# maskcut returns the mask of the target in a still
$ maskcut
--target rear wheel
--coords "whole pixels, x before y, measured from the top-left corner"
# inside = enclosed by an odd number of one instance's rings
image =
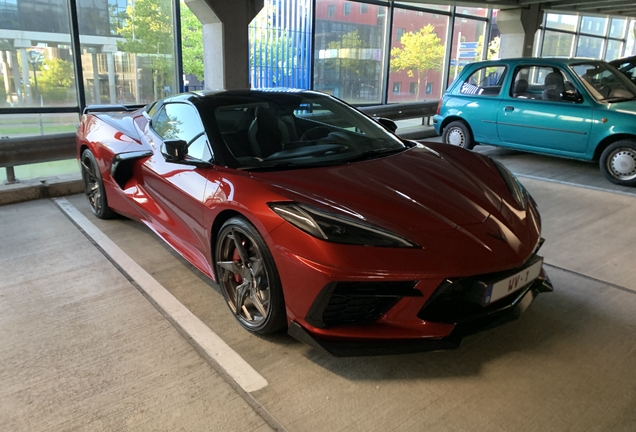
[[[97,162],[92,152],[88,148],[82,152],[81,159],[81,169],[84,186],[85,194],[91,207],[92,212],[99,218],[104,219],[110,219],[116,214],[108,207],[108,203],[102,179]]]
[[[611,182],[619,185],[628,186],[636,186],[636,141],[630,140],[620,140],[608,146],[602,153],[599,162],[599,167],[606,178]]]
[[[447,144],[453,145],[471,150],[475,145],[470,128],[462,121],[453,121],[446,126],[443,133],[442,141]]]
[[[273,258],[264,240],[256,228],[243,218],[235,217],[228,220],[220,229],[215,246],[216,268],[219,283],[226,302],[240,324],[249,331],[261,334],[273,333],[285,327],[287,323],[283,294],[279,277]]]

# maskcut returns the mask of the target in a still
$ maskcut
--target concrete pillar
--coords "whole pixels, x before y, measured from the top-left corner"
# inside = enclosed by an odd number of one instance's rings
[[[30,83],[30,73],[29,66],[30,64],[28,55],[25,48],[19,48],[20,64],[21,62],[22,81],[25,89],[26,101],[27,105],[32,105],[33,103],[32,91]]]
[[[6,101],[0,101],[0,105],[5,104],[3,103],[10,99],[11,93],[9,70],[8,60],[5,60],[5,55],[4,51],[0,51],[0,69],[2,70],[2,74],[4,85],[6,97]]]
[[[205,89],[226,89],[249,88],[249,49],[248,26],[251,21],[263,7],[263,0],[185,0],[186,4],[203,24],[204,62],[204,73]]]
[[[109,92],[110,104],[117,104],[116,80],[114,58],[114,53],[117,52],[117,45],[104,45],[101,52],[106,53],[107,61]]]
[[[12,72],[17,99],[18,104],[23,104],[24,96],[20,84],[20,75],[18,67],[17,57],[15,51],[8,51],[7,54],[9,66]]]
[[[93,73],[93,90],[94,104],[101,104],[101,87],[99,78],[98,63],[97,54],[94,49],[91,49],[91,58]]]
[[[497,26],[500,30],[501,38],[499,56],[501,58],[526,57],[531,57],[532,53],[535,35],[543,19],[543,11],[538,4],[531,4],[524,8],[512,9],[504,9],[500,10],[497,16]]]

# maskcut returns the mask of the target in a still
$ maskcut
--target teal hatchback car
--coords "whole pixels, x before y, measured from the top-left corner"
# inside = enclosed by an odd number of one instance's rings
[[[561,59],[517,58],[471,63],[465,67],[440,101],[434,120],[435,129],[443,138],[443,142],[469,149],[479,143],[571,158],[598,161],[601,171],[611,182],[626,186],[636,186],[636,85],[607,62],[582,59]]]

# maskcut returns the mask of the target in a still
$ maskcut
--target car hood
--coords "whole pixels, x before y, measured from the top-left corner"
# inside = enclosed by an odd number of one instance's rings
[[[539,237],[539,223],[531,212],[511,206],[512,199],[495,167],[487,160],[465,151],[469,163],[441,155],[427,149],[414,148],[393,156],[337,166],[285,171],[252,173],[253,178],[274,186],[279,194],[289,199],[320,207],[379,226],[401,235],[427,248],[438,249],[446,255],[450,243],[432,245],[431,239],[447,238],[451,242],[466,246],[462,253],[480,253],[486,250],[506,259],[512,267],[526,259],[534,248]],[[485,170],[501,183],[494,186],[481,181]],[[479,177],[470,165],[481,171]]]
[[[611,111],[632,115],[636,115],[636,101],[632,100],[627,101],[617,102],[607,104],[607,109]]]

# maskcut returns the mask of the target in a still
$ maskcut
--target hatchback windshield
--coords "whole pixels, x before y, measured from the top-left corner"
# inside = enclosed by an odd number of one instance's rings
[[[222,140],[237,161],[240,169],[275,169],[335,164],[378,157],[402,151],[406,148],[402,142],[374,120],[331,97],[315,93],[254,92],[249,94],[214,97],[213,106],[200,109],[205,116],[213,113],[213,123],[219,133],[215,135]]]
[[[617,102],[632,99],[636,97],[636,86],[628,79],[614,68],[607,64],[602,62],[588,62],[570,65],[573,72],[579,77],[583,84],[592,96],[599,102]]]

